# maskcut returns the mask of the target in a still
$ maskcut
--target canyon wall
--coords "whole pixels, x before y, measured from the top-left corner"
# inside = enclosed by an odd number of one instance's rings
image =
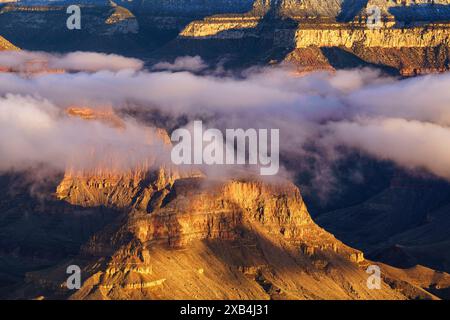
[[[361,27],[356,27],[351,25],[345,26],[334,25],[330,26],[325,25],[319,28],[315,25],[299,26],[296,35],[295,42],[297,48],[303,48],[311,46],[330,47],[342,47],[351,48],[357,44],[367,47],[394,48],[417,48],[436,47],[442,45],[449,46],[450,34],[450,25],[429,25],[425,27],[403,28],[390,28],[372,29]]]

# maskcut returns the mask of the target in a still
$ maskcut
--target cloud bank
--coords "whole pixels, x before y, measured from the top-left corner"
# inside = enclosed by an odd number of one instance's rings
[[[124,119],[123,125],[119,128],[102,121],[89,121],[67,115],[49,101],[27,96],[8,95],[0,99],[0,155],[0,171],[17,170],[22,170],[44,165],[60,171],[71,170],[75,172],[97,171],[103,168],[111,172],[122,172],[137,168],[149,168],[168,161],[163,157],[168,154],[168,149],[156,130],[138,124],[132,119]]]
[[[143,62],[137,59],[129,58],[113,54],[107,54],[91,52],[75,52],[62,55],[49,54],[44,52],[31,52],[23,51],[0,51],[0,66],[7,67],[19,71],[26,71],[30,68],[35,68],[40,64],[44,63],[49,69],[63,69],[67,71],[79,71],[94,72],[103,70],[116,71],[128,69],[131,70],[139,70],[143,68]]]
[[[308,157],[316,158],[319,164],[332,162],[340,157],[340,147],[346,147],[379,159],[391,161],[405,169],[426,170],[439,177],[450,180],[450,104],[450,90],[450,74],[432,75],[403,80],[387,77],[374,70],[362,69],[331,73],[321,72],[301,76],[295,75],[289,68],[267,68],[248,70],[238,77],[219,77],[212,75],[196,75],[189,72],[152,72],[141,70],[141,66],[130,62],[127,58],[107,56],[105,62],[117,59],[123,63],[111,63],[118,68],[108,67],[109,63],[86,63],[81,52],[74,55],[49,57],[64,66],[82,71],[66,74],[50,74],[29,78],[9,73],[0,74],[0,116],[1,152],[6,155],[0,161],[0,168],[7,168],[24,161],[45,161],[56,158],[60,164],[92,144],[98,149],[107,144],[114,154],[137,154],[137,160],[148,155],[139,151],[143,143],[142,135],[145,130],[143,115],[157,114],[189,127],[193,120],[203,119],[210,127],[225,128],[266,128],[280,129],[281,156],[298,165],[290,165],[301,171],[304,167],[303,160]],[[60,119],[58,111],[72,105],[109,106],[120,113],[132,110],[139,110],[139,120],[128,122],[126,132],[114,131],[108,127],[72,119]],[[196,58],[188,60],[182,59],[172,65],[165,65],[165,69],[184,70],[204,63]]]
[[[200,56],[186,56],[182,57],[177,57],[173,63],[167,62],[160,62],[155,64],[152,69],[155,70],[182,71],[198,72],[203,70],[207,68],[208,66],[203,60]]]

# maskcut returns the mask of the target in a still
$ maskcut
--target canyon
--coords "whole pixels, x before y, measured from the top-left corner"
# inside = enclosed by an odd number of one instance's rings
[[[312,195],[306,196],[298,179],[266,179],[244,172],[221,178],[209,176],[200,170],[188,170],[158,163],[152,159],[129,170],[115,170],[102,166],[89,170],[78,170],[76,164],[61,172],[50,174],[37,183],[29,179],[35,172],[11,172],[0,175],[0,296],[13,299],[359,299],[450,299],[448,218],[450,187],[441,181],[392,175],[385,178],[382,169],[376,172],[373,184],[384,177],[387,182],[365,196],[322,209]],[[121,54],[142,59],[148,69],[160,61],[172,61],[181,56],[199,56],[210,66],[200,72],[209,72],[220,63],[226,70],[244,70],[248,67],[291,64],[295,67],[295,76],[310,72],[372,67],[391,75],[406,77],[449,71],[450,0],[424,1],[341,0],[151,1],[81,1],[83,28],[74,32],[65,28],[67,1],[56,1],[50,5],[45,1],[23,1],[0,1],[0,50],[36,50],[61,53],[81,50]],[[70,105],[60,116],[87,122],[104,124],[121,133],[131,113],[117,113],[110,107],[92,108],[87,105]],[[150,124],[141,119],[164,145],[171,147],[169,126],[155,114],[156,123]],[[83,280],[81,290],[71,291],[66,284],[69,265],[81,266]],[[381,290],[372,290],[367,287],[368,266],[377,265],[382,269]],[[367,7],[377,6],[381,13],[381,27],[368,27]],[[62,73],[66,70],[50,70],[40,63],[38,70],[28,70],[20,76],[38,77],[48,73]],[[356,194],[362,190],[344,185]],[[0,67],[1,72],[21,73],[17,70],[4,70]],[[368,169],[378,166],[369,162]],[[295,164],[297,159],[286,159]]]

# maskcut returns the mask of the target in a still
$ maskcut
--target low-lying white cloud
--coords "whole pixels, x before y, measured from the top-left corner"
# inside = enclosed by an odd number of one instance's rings
[[[16,71],[33,71],[33,69],[45,67],[51,69],[63,69],[67,71],[79,71],[94,72],[104,70],[115,72],[126,69],[133,70],[139,70],[143,68],[143,62],[137,59],[124,57],[119,55],[90,52],[74,52],[60,55],[54,54],[50,54],[43,52],[33,52],[20,50],[22,51],[0,51],[0,67],[5,67],[10,68]]]
[[[311,144],[317,152],[312,156],[327,163],[339,157],[339,147],[343,146],[361,151],[373,157],[391,161],[407,169],[424,169],[440,177],[450,180],[450,127],[450,89],[450,74],[432,75],[404,80],[383,76],[377,71],[365,69],[329,73],[321,72],[300,76],[285,68],[267,68],[248,70],[240,77],[227,76],[197,75],[187,72],[148,72],[137,66],[128,69],[126,62],[116,71],[102,65],[95,73],[94,68],[79,62],[78,69],[91,72],[77,72],[66,74],[50,74],[29,78],[9,73],[0,74],[0,93],[2,97],[0,118],[1,148],[2,154],[9,151],[9,156],[0,158],[0,169],[22,161],[41,161],[54,158],[61,164],[68,157],[75,157],[75,151],[69,155],[58,153],[57,148],[46,148],[38,141],[35,145],[31,137],[42,137],[42,141],[53,141],[49,145],[66,146],[61,150],[80,150],[89,140],[70,139],[81,131],[87,133],[85,139],[97,136],[96,147],[111,146],[118,153],[140,147],[143,128],[135,123],[128,124],[130,131],[120,132],[107,127],[98,132],[95,125],[81,121],[63,119],[54,115],[70,105],[109,106],[118,109],[138,108],[142,114],[158,111],[165,116],[173,119],[184,118],[188,123],[200,119],[213,128],[255,128],[280,129],[280,155],[297,165],[298,170],[303,170],[302,160],[311,154]],[[69,54],[65,59],[58,58],[65,67],[78,60]],[[194,65],[179,59],[178,65],[182,69]]]
[[[450,128],[431,123],[395,118],[388,118],[386,119],[372,119],[360,120],[353,122],[345,121],[327,124],[327,126],[331,131],[328,139],[333,145],[341,144],[364,151],[373,156],[380,159],[390,160],[401,165],[406,168],[412,169],[423,168],[436,175],[444,178],[450,180]]]
[[[173,63],[167,62],[160,62],[155,64],[152,68],[154,70],[183,71],[197,72],[201,71],[207,68],[208,66],[203,60],[200,56],[186,56],[182,57],[177,57]]]
[[[163,158],[169,152],[157,130],[137,124],[133,119],[125,119],[122,127],[118,128],[100,121],[86,121],[76,117],[71,117],[48,101],[27,96],[7,95],[0,99],[0,164],[0,171],[15,170],[22,170],[36,166],[45,165],[58,170],[90,171],[102,168],[108,170],[119,172],[141,167],[145,165],[149,167],[168,160]]]

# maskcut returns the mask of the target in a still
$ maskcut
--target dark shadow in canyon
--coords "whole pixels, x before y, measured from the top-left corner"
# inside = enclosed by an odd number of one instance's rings
[[[401,22],[407,24],[414,24],[420,22],[428,23],[429,22],[441,22],[450,20],[450,5],[430,3],[431,4],[411,4],[407,6],[401,6],[393,7],[389,8],[389,12],[395,17],[396,21]]]
[[[270,6],[261,17],[259,12],[253,10],[243,15],[260,17],[256,26],[251,28],[239,28],[225,31],[221,31],[214,35],[215,38],[198,38],[180,37],[153,53],[161,59],[173,60],[179,56],[188,55],[193,56],[198,55],[212,65],[218,65],[228,70],[241,70],[259,65],[262,66],[275,63],[282,62],[286,56],[295,48],[295,34],[298,26],[298,22],[290,18],[284,17],[279,13],[282,2],[277,0],[272,0]],[[239,35],[235,38],[230,37],[230,32]]]
[[[323,213],[316,217],[315,221],[338,238],[351,246],[363,251],[368,258],[402,268],[407,268],[419,264],[437,270],[450,272],[450,256],[448,248],[450,247],[450,237],[447,231],[450,226],[450,185],[446,182],[432,177],[412,175],[398,171],[392,178],[388,187],[360,203]],[[359,192],[358,188],[354,188],[355,195]]]
[[[380,70],[388,75],[395,76],[399,76],[399,70],[395,68],[380,64],[371,63],[360,58],[355,54],[343,48],[337,47],[323,47],[319,49],[327,59],[331,66],[336,69],[350,69],[368,67]]]
[[[337,17],[336,16],[336,21],[341,22],[347,22],[351,21],[359,14],[361,10],[367,6],[368,0],[343,0],[342,6],[341,7],[341,11]]]
[[[139,1],[123,5],[129,8],[139,24],[139,33],[122,33],[108,34],[106,20],[112,14],[112,6],[106,5],[107,1],[97,3],[91,6],[81,6],[81,13],[82,23],[81,30],[70,30],[65,26],[69,16],[66,12],[66,6],[49,5],[50,11],[31,11],[6,10],[0,14],[1,35],[22,49],[59,52],[86,51],[113,53],[136,57],[146,61],[150,52],[163,46],[176,38],[181,30],[194,20],[200,20],[210,15],[220,13],[240,13],[246,12],[252,8],[253,0],[238,1],[234,6],[222,5],[217,1],[211,0],[205,1],[210,4],[210,9],[204,10],[205,0],[184,0],[186,3],[185,7],[173,6],[166,1],[161,0],[151,3]],[[16,4],[0,4],[0,10],[8,6],[13,9]]]
[[[34,183],[21,173],[12,173],[0,176],[0,296],[7,294],[12,286],[23,282],[26,273],[51,267],[78,255],[81,247],[94,234],[106,226],[111,224],[121,216],[119,212],[102,207],[92,208],[86,208],[69,204],[58,200],[51,196],[56,188],[56,180],[38,184],[40,189],[38,195],[34,192],[30,193]]]
[[[298,172],[295,182],[299,187],[313,219],[322,227],[350,246],[362,250],[368,258],[402,268],[420,264],[436,270],[450,271],[450,236],[447,231],[450,226],[450,183],[420,171],[412,172],[402,169],[387,161],[381,161],[353,152],[342,150],[347,156],[328,167],[314,157],[303,159],[300,167],[297,161],[282,160],[288,169]],[[328,183],[316,183],[326,178],[328,173],[333,179]],[[325,177],[320,177],[321,171],[325,171]],[[315,175],[319,175],[318,181]]]

